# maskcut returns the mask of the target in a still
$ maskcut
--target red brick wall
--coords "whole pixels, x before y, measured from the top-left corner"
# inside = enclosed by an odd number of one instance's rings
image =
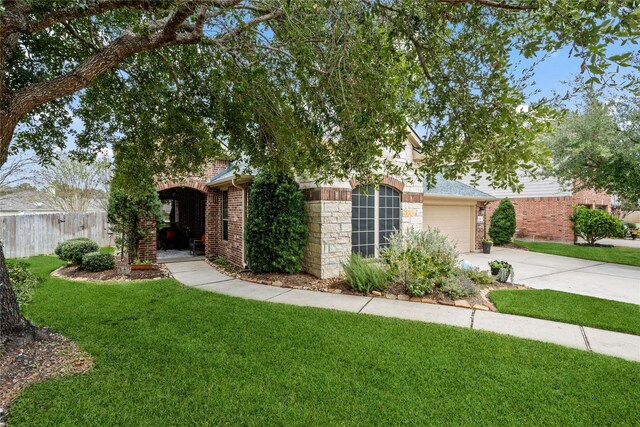
[[[213,188],[209,189],[206,206],[206,230],[205,253],[206,257],[220,256],[224,257],[232,263],[239,266],[243,266],[244,242],[243,233],[244,229],[243,224],[244,223],[243,202],[244,193],[241,189],[234,187],[228,187],[228,216],[229,220],[228,237],[226,241],[222,239],[222,191]]]
[[[138,254],[137,258],[141,260],[150,260],[154,262],[157,260],[157,235],[156,233],[157,225],[155,221],[146,221],[141,225],[146,234],[139,242],[137,246],[137,250]],[[130,263],[134,261],[133,259],[129,259]]]
[[[606,210],[610,212],[610,195],[589,190],[576,192],[573,196],[544,197],[512,198],[516,213],[516,237],[529,239],[559,241],[574,241],[574,236],[571,222],[569,218],[572,213],[572,206],[580,204],[589,206],[593,208],[604,206]],[[499,204],[499,200],[489,204],[487,211],[487,219],[489,219]]]

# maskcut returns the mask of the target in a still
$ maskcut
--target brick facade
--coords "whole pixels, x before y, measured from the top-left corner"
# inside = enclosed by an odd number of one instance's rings
[[[230,187],[226,189],[228,196],[228,236],[227,240],[223,240],[223,229],[222,208],[223,190],[215,188],[209,188],[205,211],[206,228],[205,253],[206,257],[220,256],[225,258],[235,265],[244,266],[244,222],[248,201],[248,186],[242,186],[242,188]]]
[[[141,260],[149,260],[155,262],[157,259],[157,235],[156,233],[157,225],[155,221],[150,220],[143,222],[142,227],[145,233],[145,234],[138,243],[137,248],[137,258]],[[135,259],[129,259],[129,262],[133,262]]]
[[[574,241],[574,234],[572,228],[572,223],[569,219],[574,205],[585,205],[591,208],[599,208],[610,211],[611,207],[611,197],[605,193],[600,193],[586,189],[569,196],[544,197],[512,198],[516,213],[516,233],[514,237],[528,239],[556,241]],[[501,201],[496,201],[489,204],[487,208],[487,219],[489,219]]]

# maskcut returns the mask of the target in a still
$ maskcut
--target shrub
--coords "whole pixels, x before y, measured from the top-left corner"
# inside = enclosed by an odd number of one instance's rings
[[[498,207],[491,217],[490,222],[489,234],[496,245],[510,243],[515,232],[516,226],[515,209],[509,198],[505,198],[500,203]]]
[[[141,240],[150,233],[155,233],[155,227],[149,229],[148,222],[161,223],[165,217],[156,187],[153,181],[147,181],[143,178],[137,186],[124,186],[122,182],[111,186],[107,211],[107,218],[117,236],[116,239],[118,248],[122,254],[127,253],[130,259],[138,257],[138,246]],[[113,181],[118,183],[117,174]]]
[[[387,266],[389,273],[395,278],[406,285],[409,295],[420,296],[430,292],[442,280],[450,275],[454,270],[458,256],[456,249],[438,229],[418,230],[412,229],[403,233],[394,233],[388,238],[389,245],[381,251],[381,258]]]
[[[622,221],[607,212],[596,209],[592,209],[582,206],[574,206],[573,214],[570,218],[573,223],[573,229],[576,236],[581,238],[586,241],[588,245],[594,245],[596,241],[605,238],[620,237],[624,237],[624,229]]]
[[[90,241],[90,239],[83,237],[79,237],[75,238],[69,239],[59,243],[56,247],[54,251],[55,255],[59,256],[60,257],[61,255],[62,247],[66,244],[70,242],[79,241]]]
[[[97,272],[111,269],[115,267],[115,260],[113,255],[108,253],[91,252],[84,255],[82,259],[82,266],[85,270],[90,271]]]
[[[475,295],[478,293],[478,290],[472,281],[468,277],[460,275],[455,275],[446,278],[441,282],[440,290],[448,295],[453,300]]]
[[[301,262],[308,235],[305,207],[303,195],[294,179],[290,175],[279,173],[260,172],[256,177],[251,189],[251,201],[249,205],[245,236],[247,261],[250,269],[257,272],[275,272],[295,273],[301,269]]]
[[[460,269],[456,271],[456,275],[466,277],[476,284],[481,285],[488,285],[493,283],[493,278],[486,271],[482,271],[478,268],[474,267],[475,268],[464,269]]]
[[[88,241],[82,240],[75,240],[71,241],[68,241],[63,244],[61,248],[59,257],[65,261],[69,261],[76,264],[81,264],[84,255],[93,252],[97,252],[99,249],[98,245],[94,242],[89,240]]]
[[[347,281],[353,290],[369,294],[372,290],[383,291],[387,289],[390,280],[390,276],[385,270],[383,266],[373,259],[367,259],[358,254],[351,254],[347,260],[348,261],[342,265],[347,277]]]
[[[629,222],[625,222],[624,224],[628,230],[633,230],[637,229],[637,225],[635,223]]]
[[[35,289],[39,281],[36,275],[33,274],[28,268],[28,264],[21,262],[8,264],[7,266],[12,287],[16,295],[20,308],[31,302]]]

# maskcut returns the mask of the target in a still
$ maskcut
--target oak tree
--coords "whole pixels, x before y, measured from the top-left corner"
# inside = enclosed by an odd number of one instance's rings
[[[517,185],[516,168],[533,162],[541,151],[534,139],[554,114],[551,101],[543,99],[532,104],[527,112],[517,108],[531,95],[531,71],[516,74],[515,58],[541,58],[567,45],[582,61],[582,70],[594,82],[612,84],[611,65],[635,66],[631,52],[607,57],[608,45],[638,42],[638,1],[440,0],[1,0],[0,5],[0,165],[17,150],[32,149],[46,162],[74,135],[76,155],[89,159],[107,144],[113,144],[120,179],[135,181],[137,176],[184,175],[224,151],[234,157],[245,155],[253,167],[268,165],[286,172],[326,179],[352,177],[365,181],[395,167],[392,163],[379,163],[382,151],[398,154],[404,147],[407,124],[421,124],[426,132],[422,146],[424,161],[416,169],[431,183],[439,172],[449,179],[469,172],[486,173],[499,185]],[[24,332],[28,325],[17,309],[0,249],[0,335]],[[83,121],[84,129],[77,133],[71,126],[74,117]]]

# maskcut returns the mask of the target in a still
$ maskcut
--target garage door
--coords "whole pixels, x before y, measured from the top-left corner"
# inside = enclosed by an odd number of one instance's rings
[[[455,242],[458,249],[462,254],[474,250],[472,228],[472,207],[468,206],[432,205],[425,205],[423,212],[423,223],[424,227],[437,228],[453,242]]]

